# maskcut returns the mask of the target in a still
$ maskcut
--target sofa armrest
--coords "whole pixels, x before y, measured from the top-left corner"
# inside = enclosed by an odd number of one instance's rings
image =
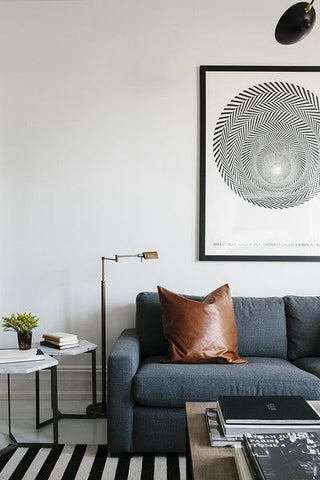
[[[107,424],[108,436],[107,440],[109,452],[113,453],[128,452],[132,450],[133,428],[133,409],[134,405],[133,394],[133,387],[132,382],[140,363],[141,349],[136,329],[132,328],[123,331],[114,345],[108,359],[108,385],[107,389],[108,409],[108,420]]]

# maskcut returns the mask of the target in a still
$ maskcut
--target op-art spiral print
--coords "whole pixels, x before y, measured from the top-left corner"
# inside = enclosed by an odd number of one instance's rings
[[[320,192],[320,113],[319,98],[311,91],[300,85],[278,81],[272,81],[251,86],[234,97],[221,113],[215,127],[213,135],[213,152],[216,165],[225,183],[244,200],[256,206],[271,209],[283,209],[300,205],[310,200]]]

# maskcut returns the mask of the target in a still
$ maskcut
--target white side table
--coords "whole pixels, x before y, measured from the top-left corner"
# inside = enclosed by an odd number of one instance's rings
[[[10,451],[18,447],[35,447],[33,446],[51,448],[58,445],[58,416],[57,393],[57,367],[58,361],[50,356],[46,355],[44,360],[39,360],[27,362],[16,362],[0,364],[0,375],[7,375],[8,408],[8,431],[10,439],[12,443],[0,451],[1,455]],[[18,442],[14,436],[11,429],[11,409],[10,386],[10,375],[17,374],[27,374],[35,372],[37,377],[40,371],[45,369],[50,369],[51,373],[51,400],[53,415],[52,421],[53,425],[53,443],[29,442]]]
[[[79,340],[79,346],[66,349],[58,349],[45,346],[39,344],[35,344],[35,347],[40,348],[44,354],[54,357],[67,356],[73,356],[87,353],[91,353],[91,367],[92,389],[92,406],[94,407],[97,402],[96,370],[96,353],[97,345],[86,340]],[[36,429],[40,428],[50,423],[54,420],[50,419],[40,422],[40,409],[39,386],[39,373],[36,376],[36,395],[37,399],[36,404],[37,405],[36,412]],[[57,406],[58,415],[58,419],[63,418],[96,418],[96,416],[87,411],[91,404],[87,409],[86,414],[76,414],[62,413]]]

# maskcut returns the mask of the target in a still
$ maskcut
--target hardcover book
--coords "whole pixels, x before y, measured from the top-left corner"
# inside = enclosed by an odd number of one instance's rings
[[[52,343],[50,344],[59,345],[67,345],[76,343],[79,341],[76,339],[70,340],[64,341],[66,340],[59,341],[55,341],[48,338],[43,337],[43,341],[46,341]]]
[[[54,332],[50,333],[45,333],[42,335],[44,339],[44,340],[48,340],[60,343],[68,343],[77,341],[78,339],[77,335],[64,332]]]
[[[57,345],[57,344],[49,342],[50,341],[40,341],[40,345],[41,345],[52,348],[62,350],[60,349],[65,349],[77,347],[79,346],[79,343],[77,342],[66,344]]]
[[[218,407],[222,415],[225,424],[316,424],[320,424],[320,418],[316,411],[300,396],[220,396],[218,399]]]
[[[232,423],[227,424],[224,420],[218,403],[217,408],[217,415],[220,428],[221,426],[222,433],[226,438],[230,438],[243,435],[246,433],[278,433],[300,431],[306,431],[307,428],[310,431],[320,431],[320,423],[312,423],[307,424],[280,423],[276,422],[272,423],[245,423],[241,424],[237,423],[231,424]]]
[[[245,457],[244,448],[240,446],[235,446],[234,450],[234,454],[236,466],[238,474],[240,480],[256,480],[258,479],[257,474],[251,469],[253,468],[249,462]]]
[[[290,432],[292,433],[274,434],[248,434],[244,436],[244,447],[260,480],[314,480],[320,478],[320,434],[317,432],[304,432],[298,433]]]

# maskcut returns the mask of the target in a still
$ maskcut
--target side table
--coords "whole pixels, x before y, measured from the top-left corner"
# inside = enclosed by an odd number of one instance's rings
[[[46,355],[44,360],[39,360],[27,362],[16,362],[0,364],[0,375],[7,375],[8,408],[8,431],[11,443],[6,447],[0,450],[0,455],[1,455],[19,447],[35,447],[33,446],[51,448],[58,445],[58,418],[57,395],[57,368],[58,360]],[[53,443],[33,442],[18,442],[12,432],[11,427],[11,405],[10,382],[10,375],[15,374],[27,374],[35,372],[37,376],[40,370],[50,369],[51,373],[51,400],[53,415],[52,421],[53,425]]]
[[[35,347],[40,348],[44,354],[50,355],[52,357],[69,356],[73,356],[87,353],[91,353],[91,362],[92,396],[92,404],[96,406],[97,400],[96,369],[96,353],[97,345],[86,340],[79,340],[79,346],[65,349],[58,349],[45,346],[39,344],[35,344]],[[40,428],[52,422],[53,418],[40,422],[40,415],[39,376],[39,372],[36,377],[36,429]],[[70,413],[62,413],[57,406],[57,411],[58,419],[63,418],[96,418],[96,416],[88,413],[84,414]]]

